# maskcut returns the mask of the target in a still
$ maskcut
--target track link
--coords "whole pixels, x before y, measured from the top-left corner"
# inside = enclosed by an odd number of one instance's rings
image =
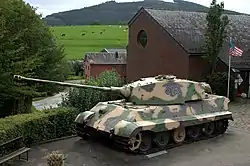
[[[184,142],[177,144],[174,142],[172,138],[170,139],[168,145],[162,148],[156,147],[156,145],[153,145],[151,149],[145,152],[142,152],[138,150],[132,151],[129,148],[129,144],[128,146],[129,139],[116,136],[115,135],[112,139],[113,146],[114,144],[116,149],[117,148],[123,151],[135,154],[140,154],[147,155],[145,154],[155,153],[163,150],[167,150],[187,144],[192,144],[190,143],[198,142],[203,140],[207,140],[218,136],[226,132],[229,122],[228,124],[228,119],[224,119],[220,120],[214,122],[219,123],[217,122],[224,124],[219,128],[215,128],[214,134],[207,136],[203,134],[198,137],[198,139],[194,140],[193,140],[188,137],[185,138]],[[95,138],[92,137],[94,140],[96,137]],[[99,139],[97,138],[97,140],[101,140]],[[110,139],[109,137],[109,141],[110,143]],[[80,134],[77,135],[81,136]],[[104,137],[100,138],[103,139],[103,138]],[[78,131],[80,131],[79,129]],[[171,130],[170,132],[172,132]]]

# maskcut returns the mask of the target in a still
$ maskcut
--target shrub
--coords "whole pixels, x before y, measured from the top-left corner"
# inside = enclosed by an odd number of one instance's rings
[[[50,166],[64,166],[64,162],[66,158],[64,154],[58,151],[53,151],[46,156],[47,160],[47,165]]]
[[[79,76],[80,73],[80,76],[83,76],[84,70],[83,61],[79,60],[71,62],[73,63],[73,69],[75,76]]]
[[[81,111],[85,111],[88,110],[98,103],[98,102],[103,101],[114,100],[119,99],[118,95],[114,94],[113,96],[110,92],[105,92],[93,89],[83,89],[73,88],[71,89],[70,89],[68,94],[65,96],[63,98],[62,106],[67,106],[74,107]],[[108,87],[113,86],[121,86],[123,85],[123,81],[119,75],[116,71],[105,71],[100,74],[98,78],[92,78],[86,81],[84,84],[99,86],[104,86]]]
[[[218,73],[214,73],[214,74],[207,77],[207,81],[205,82],[209,83],[214,93],[218,95],[227,96],[227,91],[228,77],[228,73],[224,72],[216,72]],[[230,82],[229,97],[232,102],[235,98],[235,89],[234,84],[235,86],[234,79],[236,79],[232,76],[231,75]]]
[[[26,114],[22,114],[11,116],[4,118],[0,119],[0,144],[20,136],[23,136],[25,144],[28,146],[39,142],[57,138],[65,136],[73,135],[75,132],[74,120],[79,112],[75,109],[71,108],[60,108],[52,109],[45,111],[35,111],[34,113]]]

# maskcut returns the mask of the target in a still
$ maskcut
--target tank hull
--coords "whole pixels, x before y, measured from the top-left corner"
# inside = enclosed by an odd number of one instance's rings
[[[101,102],[99,103],[89,111],[79,114],[75,121],[77,125],[77,134],[82,137],[86,135],[91,136],[100,136],[105,137],[121,145],[125,149],[127,149],[133,152],[146,153],[152,150],[153,143],[159,148],[168,147],[170,140],[175,141],[174,145],[178,145],[185,141],[190,137],[194,140],[197,140],[202,137],[207,136],[208,138],[214,135],[220,134],[226,131],[228,124],[228,120],[233,120],[232,113],[228,111],[228,106],[229,100],[222,96],[217,96],[211,95],[209,98],[198,101],[194,101],[180,105],[153,106],[147,105],[134,105],[131,103],[125,103],[121,101],[105,102]],[[140,145],[142,145],[144,137],[149,140],[150,148],[141,150]],[[178,133],[184,135],[182,139],[176,136]],[[159,143],[162,137],[166,139],[164,144],[163,142]],[[134,144],[135,140],[141,144],[136,146]]]

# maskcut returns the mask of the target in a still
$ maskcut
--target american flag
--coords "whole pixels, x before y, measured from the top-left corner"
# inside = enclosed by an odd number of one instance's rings
[[[242,56],[243,52],[244,51],[234,45],[232,41],[232,38],[230,38],[230,45],[229,54],[232,56]]]

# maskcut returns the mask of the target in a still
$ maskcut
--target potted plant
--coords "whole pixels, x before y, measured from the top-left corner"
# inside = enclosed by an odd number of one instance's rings
[[[58,151],[53,151],[46,156],[47,160],[47,165],[50,166],[64,166],[65,159],[66,159],[65,155],[61,153]]]

